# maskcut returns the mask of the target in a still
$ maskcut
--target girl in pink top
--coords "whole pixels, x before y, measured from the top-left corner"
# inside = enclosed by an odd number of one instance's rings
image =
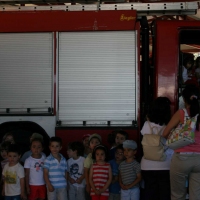
[[[91,196],[92,200],[108,200],[109,194],[108,188],[112,180],[112,173],[111,169],[110,164],[106,162],[107,158],[107,150],[105,146],[101,145],[97,145],[94,150],[92,155],[93,159],[95,159],[96,162],[94,163],[90,169],[89,180],[91,187]]]
[[[200,117],[198,117],[195,134],[195,143],[178,149],[176,149],[171,161],[170,170],[171,195],[171,200],[185,200],[186,193],[186,189],[185,184],[187,179],[189,179],[189,196],[190,200],[199,200],[200,196],[200,136],[199,121]],[[200,111],[198,99],[199,97],[199,93],[196,87],[191,88],[185,88],[182,93],[183,98],[185,103],[185,107],[190,117],[194,117],[195,115],[199,114]],[[171,130],[175,127],[180,123],[184,123],[184,110],[179,110],[174,114],[163,133],[163,135],[166,139],[169,135]]]

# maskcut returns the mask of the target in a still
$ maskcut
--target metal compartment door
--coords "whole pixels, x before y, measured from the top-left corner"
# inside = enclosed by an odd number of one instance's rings
[[[137,69],[136,64],[137,60],[136,51],[136,31],[95,31],[90,32],[60,32],[59,35],[58,59],[59,77],[59,86],[58,90],[59,102],[58,108],[59,114],[58,119],[64,124],[83,124],[83,122],[87,124],[98,124],[102,125],[111,124],[132,124],[132,121],[137,119]]]
[[[21,114],[26,113],[47,113],[52,106],[52,79],[53,53],[52,55],[53,47],[53,38],[52,33],[0,33],[0,57],[1,61],[0,72],[0,110],[1,114],[8,113],[17,113]]]

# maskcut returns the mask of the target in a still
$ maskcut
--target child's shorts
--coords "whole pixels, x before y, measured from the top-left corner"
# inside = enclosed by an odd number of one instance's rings
[[[15,195],[17,196],[5,196],[4,200],[21,200],[21,199],[20,195]]]
[[[45,199],[46,197],[46,187],[45,185],[41,185],[37,186],[38,185],[34,186],[36,185],[32,186],[34,185],[29,185],[30,189],[30,195],[28,197],[29,200],[34,200],[39,198],[40,199]]]

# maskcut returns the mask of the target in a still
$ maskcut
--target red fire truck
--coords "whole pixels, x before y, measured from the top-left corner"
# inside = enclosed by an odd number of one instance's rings
[[[98,133],[103,137],[103,143],[107,143],[107,136],[112,130],[121,129],[127,131],[131,139],[136,140],[140,145],[140,129],[145,117],[145,111],[152,99],[158,96],[167,96],[172,102],[172,112],[177,109],[179,92],[181,87],[179,66],[181,66],[181,45],[187,44],[200,45],[200,21],[170,20],[154,20],[149,28],[147,16],[159,14],[166,15],[178,15],[195,14],[197,7],[197,2],[183,3],[161,3],[143,4],[139,3],[87,5],[43,6],[37,6],[1,7],[0,16],[0,100],[0,124],[1,138],[7,132],[11,132],[15,135],[16,139],[24,148],[28,148],[29,137],[34,131],[43,134],[46,143],[49,137],[56,135],[62,138],[64,147],[71,141],[80,140],[84,134]],[[149,62],[149,31],[152,35],[152,63]]]

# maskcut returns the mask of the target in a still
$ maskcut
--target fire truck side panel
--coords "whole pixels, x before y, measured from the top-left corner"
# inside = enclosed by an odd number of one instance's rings
[[[56,11],[40,11],[34,12],[30,11],[26,12],[25,11],[15,12],[0,12],[0,22],[1,26],[0,30],[0,34],[16,34],[29,33],[34,34],[47,32],[52,34],[52,55],[53,53],[52,60],[52,109],[47,113],[32,113],[30,108],[25,108],[24,112],[12,113],[12,109],[8,108],[5,106],[3,115],[1,112],[0,121],[2,124],[8,122],[22,122],[30,121],[34,122],[43,128],[50,137],[54,135],[60,136],[64,141],[63,146],[66,146],[68,142],[76,140],[81,140],[81,136],[88,133],[93,133],[95,132],[101,134],[104,142],[106,143],[108,134],[115,129],[122,128],[128,132],[130,136],[130,139],[134,139],[139,142],[139,130],[138,126],[140,121],[139,116],[140,97],[139,76],[140,75],[139,64],[140,57],[139,52],[140,46],[139,42],[140,36],[139,30],[140,26],[138,22],[136,24],[136,11],[132,10],[128,11],[86,11],[80,12],[72,11],[74,12]],[[58,110],[55,108],[59,108],[58,95],[58,72],[59,74],[58,59],[59,55],[57,50],[58,46],[58,35],[62,32],[77,32],[92,31],[133,31],[136,39],[135,48],[136,49],[133,55],[134,59],[136,60],[134,65],[137,69],[136,70],[135,90],[132,92],[135,96],[135,113],[136,118],[133,124],[126,125],[126,123],[122,125],[110,126],[109,124],[101,126],[95,125],[84,127],[84,124],[78,127],[74,125],[61,127],[59,123],[56,126],[56,120],[58,120]],[[5,129],[11,131],[12,131],[12,127]],[[21,38],[21,42],[23,43],[23,38]],[[20,51],[19,47],[18,51]]]
[[[0,12],[0,20],[1,24],[0,32],[37,32],[60,31],[80,31],[103,30],[134,30],[135,26],[136,16],[136,11],[132,10],[126,11],[122,11],[115,11],[75,11],[71,12],[63,11],[39,11],[35,12],[31,11],[27,12],[23,11],[17,12]]]

